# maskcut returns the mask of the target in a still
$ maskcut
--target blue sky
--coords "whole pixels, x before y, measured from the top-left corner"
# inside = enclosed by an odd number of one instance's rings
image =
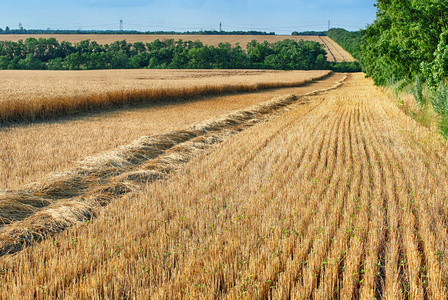
[[[224,31],[245,30],[273,31],[279,34],[289,34],[293,31],[326,30],[330,19],[332,27],[340,27],[349,30],[357,30],[371,24],[375,18],[376,9],[373,0],[277,0],[273,1],[263,0],[216,0],[212,1],[186,0],[80,0],[73,1],[49,0],[33,0],[7,1],[3,0],[1,4],[0,17],[0,27],[18,28],[20,23],[27,29],[50,29],[118,30],[122,19],[125,30],[158,31],[181,31],[218,30],[220,21]]]

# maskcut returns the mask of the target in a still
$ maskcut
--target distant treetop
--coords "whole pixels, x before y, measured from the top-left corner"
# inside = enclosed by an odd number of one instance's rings
[[[0,34],[130,34],[134,35],[139,34],[150,34],[159,35],[163,34],[172,35],[174,34],[179,35],[275,35],[275,32],[249,31],[218,31],[214,30],[196,31],[177,32],[175,31],[145,31],[127,30],[123,31],[119,30],[53,30],[49,29],[45,30],[41,29],[11,29],[7,26],[5,30],[0,28]]]
[[[290,35],[307,36],[326,36],[326,32],[324,31],[307,31],[299,32],[295,31]]]

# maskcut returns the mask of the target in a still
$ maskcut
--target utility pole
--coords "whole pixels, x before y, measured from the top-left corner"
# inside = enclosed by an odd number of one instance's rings
[[[330,30],[330,19],[328,22],[328,30]]]
[[[218,31],[222,32],[222,23],[220,21],[220,30]]]
[[[123,31],[123,20],[120,20],[120,31]]]

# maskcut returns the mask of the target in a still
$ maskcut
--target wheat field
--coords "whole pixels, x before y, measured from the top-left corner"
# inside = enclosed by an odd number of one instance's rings
[[[197,125],[190,130],[204,130],[203,141],[188,139],[142,166],[141,172],[183,161],[178,157],[197,149],[183,167],[174,169],[169,177],[149,182],[142,191],[125,193],[101,211],[96,218],[12,255],[0,257],[0,299],[270,299],[374,299],[446,299],[448,278],[446,193],[448,172],[446,142],[405,115],[385,93],[360,74],[353,74],[336,90],[301,96],[286,96],[257,108]],[[283,104],[275,109],[272,103]]]
[[[12,41],[16,42],[20,40],[24,40],[29,37],[33,37],[37,39],[42,38],[56,38],[59,42],[64,41],[75,43],[88,39],[96,42],[100,44],[109,44],[118,41],[126,40],[128,43],[142,42],[146,43],[153,42],[157,39],[164,41],[168,39],[173,39],[176,41],[180,39],[184,41],[201,41],[203,44],[217,46],[221,43],[229,43],[234,46],[238,43],[245,50],[247,43],[253,40],[260,42],[268,41],[270,43],[291,39],[297,41],[303,40],[319,42],[324,46],[328,53],[327,57],[330,62],[354,61],[353,57],[329,37],[309,36],[263,35],[122,35],[118,34],[94,35],[82,35],[70,34],[66,35],[60,34],[48,35],[50,34],[26,35],[21,34],[15,35],[11,35],[0,35],[0,41]]]
[[[300,94],[316,88],[316,84],[325,87],[329,86],[340,79],[342,75],[334,74],[321,82],[314,84],[311,80],[330,75],[328,71],[294,72],[278,72],[198,70],[193,71],[135,70],[124,71],[66,72],[49,72],[45,71],[29,72],[8,72],[0,74],[8,74],[4,82],[0,84],[0,94],[4,97],[16,102],[27,101],[38,104],[46,101],[44,97],[48,93],[49,101],[62,101],[68,97],[87,96],[122,90],[129,91],[139,88],[157,92],[173,90],[186,90],[194,91],[224,87],[231,88],[235,85],[254,90],[261,87],[278,86],[292,86],[291,88],[278,90],[274,89],[264,90],[250,94],[233,94],[217,96],[206,95],[168,101],[162,99],[148,104],[109,111],[78,115],[63,119],[37,123],[0,127],[0,190],[15,188],[39,179],[48,173],[59,172],[75,166],[77,161],[83,157],[113,149],[130,142],[142,136],[161,134],[185,129],[190,125],[220,115],[266,101],[273,97],[289,93]]]
[[[56,117],[71,115],[92,111],[103,110],[109,108],[133,105],[163,102],[202,96],[239,92],[254,92],[262,89],[302,85],[315,79],[321,78],[331,73],[330,71],[297,71],[291,72],[277,71],[229,70],[119,70],[71,71],[44,71],[0,70],[0,74],[4,79],[0,85],[0,125],[17,122],[46,120]]]
[[[337,81],[320,82],[312,87],[312,91],[301,96],[291,95],[284,95],[241,110],[236,111],[187,128],[183,130],[149,136],[144,136],[114,150],[86,158],[71,170],[49,176],[39,182],[0,194],[0,232],[0,256],[20,251],[22,247],[78,224],[84,220],[95,216],[101,208],[119,196],[140,190],[143,184],[162,179],[197,155],[237,133],[275,115],[283,108],[303,97],[337,88],[346,79],[346,75]],[[303,88],[295,92],[306,92]]]

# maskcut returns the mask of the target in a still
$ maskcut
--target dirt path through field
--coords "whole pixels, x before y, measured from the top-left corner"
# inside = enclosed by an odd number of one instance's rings
[[[448,278],[447,234],[448,222],[448,167],[446,143],[405,115],[383,92],[360,74],[354,76],[338,90],[312,97],[305,103],[289,106],[290,111],[246,130],[215,147],[212,152],[194,159],[169,179],[151,184],[141,193],[133,194],[111,204],[94,223],[67,231],[56,238],[28,248],[17,255],[0,260],[0,299],[55,298],[100,299],[104,298],[167,299],[323,299],[330,298],[353,299],[446,299]]]

